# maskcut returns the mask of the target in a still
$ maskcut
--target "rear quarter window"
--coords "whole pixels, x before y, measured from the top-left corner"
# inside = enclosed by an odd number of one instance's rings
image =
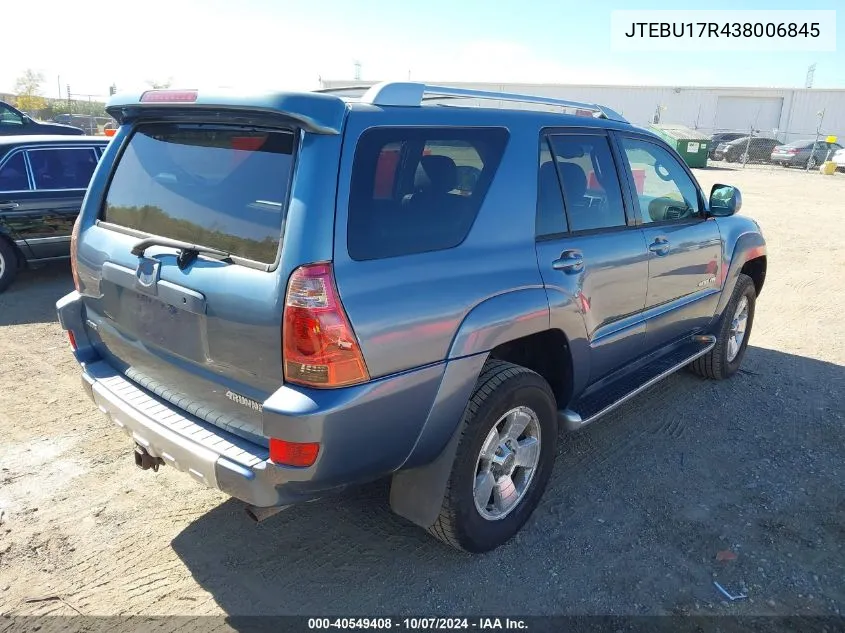
[[[503,128],[370,128],[361,135],[356,148],[351,182],[347,234],[347,245],[350,258],[357,260],[371,260],[453,248],[466,238],[497,170],[508,138],[508,131]]]
[[[161,123],[139,125],[133,133],[118,162],[107,191],[102,217],[107,222],[149,234],[177,239],[223,250],[235,256],[267,264],[275,261],[281,239],[295,143],[294,131],[269,130],[220,125]]]

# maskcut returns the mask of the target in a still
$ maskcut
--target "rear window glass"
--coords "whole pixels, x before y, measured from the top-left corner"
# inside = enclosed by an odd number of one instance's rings
[[[354,260],[369,260],[451,248],[461,243],[467,236],[499,164],[508,136],[507,130],[500,128],[372,128],[362,135],[357,145],[352,176],[348,224],[348,252]]]
[[[214,125],[158,123],[141,125],[134,132],[119,161],[108,189],[103,216],[105,221],[154,235],[178,239],[222,250],[236,256],[264,263],[274,263],[281,238],[291,171],[295,136],[292,132]]]

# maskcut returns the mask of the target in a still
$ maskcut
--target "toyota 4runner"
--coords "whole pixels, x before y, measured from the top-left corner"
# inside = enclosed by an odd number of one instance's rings
[[[756,222],[736,214],[742,202],[737,188],[717,184],[707,197],[677,154],[663,141],[602,106],[539,97],[405,83],[383,83],[362,91],[223,96],[194,91],[157,90],[112,98],[107,110],[121,125],[94,174],[71,240],[74,290],[56,305],[82,371],[83,384],[98,407],[132,438],[136,463],[146,470],[168,465],[244,501],[253,518],[260,520],[286,506],[390,475],[392,509],[452,546],[475,552],[496,548],[517,532],[537,506],[552,470],[559,430],[579,430],[679,368],[718,380],[734,375],[742,361],[766,272],[766,245]]]

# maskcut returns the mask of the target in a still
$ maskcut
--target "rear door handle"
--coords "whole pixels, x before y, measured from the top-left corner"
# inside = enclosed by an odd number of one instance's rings
[[[553,261],[552,264],[553,269],[562,271],[568,274],[572,274],[580,272],[584,269],[584,261],[582,253],[580,251],[572,250],[567,250],[562,253],[559,259]]]
[[[648,246],[649,250],[659,256],[663,256],[669,253],[670,247],[669,241],[664,237],[658,237]]]
[[[0,202],[0,210],[10,210],[18,208],[20,206],[19,203],[15,202]]]

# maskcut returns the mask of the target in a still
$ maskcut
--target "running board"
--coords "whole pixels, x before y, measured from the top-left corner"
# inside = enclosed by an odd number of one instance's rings
[[[620,406],[627,401],[661,380],[686,366],[691,362],[709,352],[716,345],[716,337],[708,335],[696,335],[690,340],[650,363],[581,398],[573,404],[571,408],[558,411],[558,415],[561,426],[570,431],[582,428]]]

